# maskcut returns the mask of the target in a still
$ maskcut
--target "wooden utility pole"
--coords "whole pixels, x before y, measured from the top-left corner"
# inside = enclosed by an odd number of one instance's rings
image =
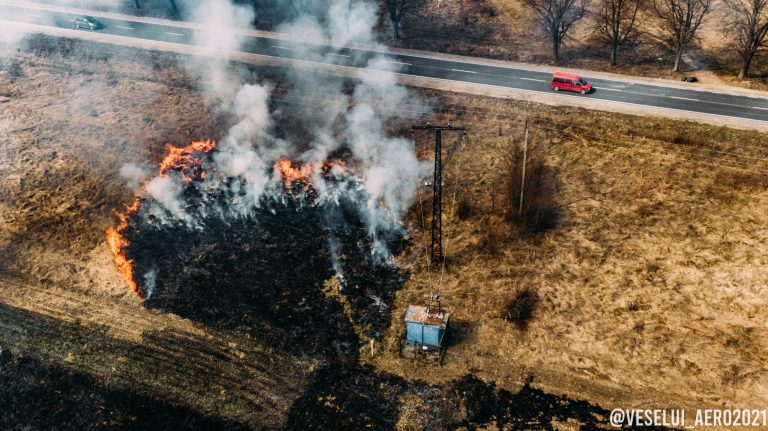
[[[527,158],[528,140],[528,121],[526,118],[525,122],[524,141],[523,163],[522,166],[521,185],[520,189],[519,212],[519,216],[522,221],[523,214],[524,192],[526,173]]]
[[[434,164],[433,189],[432,224],[432,234],[430,258],[430,262],[437,262],[442,263],[444,259],[442,244],[442,164],[441,160],[442,156],[442,131],[457,131],[466,134],[466,129],[459,127],[454,127],[449,124],[446,126],[434,126],[428,123],[424,126],[412,126],[412,134],[417,130],[423,130],[434,131],[435,135],[435,160]]]

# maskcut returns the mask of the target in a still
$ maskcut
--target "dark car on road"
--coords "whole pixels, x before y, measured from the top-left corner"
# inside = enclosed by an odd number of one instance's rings
[[[81,28],[91,30],[96,30],[100,29],[104,27],[99,21],[92,17],[88,16],[80,16],[73,20],[75,28],[79,29]]]

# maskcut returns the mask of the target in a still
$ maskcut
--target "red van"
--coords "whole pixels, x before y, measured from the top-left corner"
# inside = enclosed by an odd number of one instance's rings
[[[577,75],[557,72],[553,76],[551,82],[551,86],[554,91],[558,91],[562,90],[578,92],[585,94],[591,92],[592,88],[592,85]]]

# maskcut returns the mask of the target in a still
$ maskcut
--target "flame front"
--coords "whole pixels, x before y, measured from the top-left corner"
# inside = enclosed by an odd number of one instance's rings
[[[134,293],[141,296],[139,288],[134,279],[133,272],[133,261],[127,258],[125,254],[125,250],[130,243],[123,235],[128,226],[128,219],[129,215],[137,211],[139,207],[139,199],[137,196],[131,205],[127,207],[125,213],[115,212],[119,220],[118,227],[107,229],[107,242],[114,256],[116,267],[122,274],[129,286]]]
[[[276,172],[279,172],[283,181],[286,186],[290,187],[293,182],[300,181],[305,183],[308,188],[312,185],[312,180],[311,176],[313,172],[313,165],[309,164],[298,165],[294,165],[294,162],[288,159],[283,159],[276,162],[273,166]],[[321,172],[324,176],[329,177],[334,176],[341,172],[346,173],[353,173],[355,171],[346,166],[344,160],[330,160],[323,163],[321,168]]]
[[[275,163],[274,167],[282,176],[283,180],[288,187],[295,181],[300,181],[309,182],[309,178],[312,172],[312,166],[308,164],[305,164],[300,167],[294,166],[292,160],[284,159]]]
[[[182,178],[186,182],[192,182],[194,178],[185,173],[185,168],[194,170],[197,175],[204,179],[206,173],[200,169],[200,165],[197,161],[195,155],[201,153],[207,153],[213,150],[217,145],[212,141],[208,140],[206,141],[196,141],[185,147],[175,147],[171,145],[166,145],[167,154],[161,162],[159,166],[159,176],[166,176],[173,172],[179,172]]]
[[[167,151],[166,155],[160,163],[157,176],[162,177],[176,175],[189,185],[193,185],[197,181],[203,181],[214,172],[206,172],[206,166],[201,155],[212,152],[217,146],[213,141],[196,141],[185,147],[166,146]],[[107,242],[114,257],[116,266],[134,293],[143,299],[145,293],[141,285],[137,284],[134,267],[134,261],[126,253],[131,244],[126,235],[132,218],[140,209],[142,197],[146,192],[145,183],[132,203],[123,212],[115,211],[119,222],[117,226],[106,231]],[[283,184],[289,189],[294,182],[301,182],[307,190],[313,187],[313,165],[308,163],[295,163],[288,159],[281,159],[273,165],[274,172],[280,174]],[[354,174],[354,170],[350,168],[341,160],[325,161],[321,166],[319,173],[327,178],[336,177],[342,173]]]
[[[123,276],[132,291],[141,298],[143,293],[140,286],[136,283],[134,275],[134,262],[126,256],[126,250],[130,243],[124,235],[129,225],[130,216],[138,212],[140,205],[140,197],[144,194],[145,190],[143,186],[131,205],[127,206],[124,212],[114,211],[120,223],[114,228],[110,228],[106,230],[107,242],[114,257],[116,267]],[[196,159],[196,154],[210,152],[217,146],[213,141],[196,141],[185,147],[174,147],[170,145],[166,145],[167,153],[159,165],[158,176],[166,176],[173,172],[179,172],[185,182],[191,182],[194,178],[185,173],[185,169],[193,169],[201,179],[205,179],[205,171],[199,170],[200,166]]]

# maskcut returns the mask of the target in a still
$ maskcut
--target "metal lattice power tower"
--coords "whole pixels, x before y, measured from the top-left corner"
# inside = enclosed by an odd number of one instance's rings
[[[432,222],[431,230],[432,234],[430,256],[430,262],[442,264],[444,259],[442,244],[442,188],[443,184],[442,177],[442,131],[454,131],[466,133],[466,129],[459,127],[455,127],[449,124],[446,126],[435,126],[428,123],[425,125],[412,127],[412,133],[418,130],[423,130],[434,131],[435,137],[434,174],[432,185],[433,189]]]

